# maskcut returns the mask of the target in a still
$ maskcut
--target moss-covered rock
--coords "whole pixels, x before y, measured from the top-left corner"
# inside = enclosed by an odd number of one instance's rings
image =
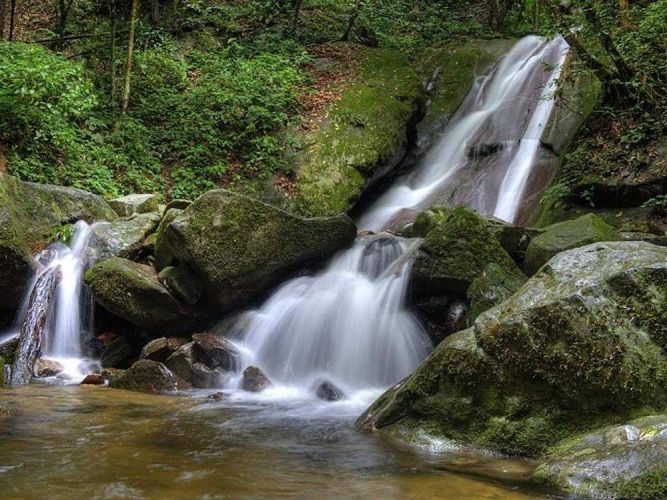
[[[562,444],[548,457],[547,461],[538,466],[531,478],[535,481],[548,484],[570,494],[600,498],[607,497],[634,498],[665,498],[667,491],[667,415],[655,415],[634,420],[622,425],[610,426],[584,435]]]
[[[407,436],[425,430],[446,438],[464,441],[512,454],[540,455],[565,438],[644,412],[654,412],[667,406],[667,249],[642,242],[610,242],[593,244],[559,253],[509,299],[479,316],[472,327],[446,338],[413,375],[386,393],[368,409],[358,422],[361,427]]]
[[[0,309],[12,310],[18,307],[32,272],[32,256],[38,251],[43,249],[53,238],[55,232],[60,226],[82,220],[90,222],[98,220],[112,220],[117,216],[104,200],[98,196],[73,188],[27,183],[0,172]]]
[[[403,54],[387,49],[373,49],[358,47],[360,71],[319,125],[302,139],[306,146],[296,157],[296,184],[297,196],[296,205],[300,212],[306,215],[333,215],[347,210],[367,186],[396,167],[405,154],[409,138],[422,111],[423,91],[420,79]]]
[[[464,294],[473,281],[482,273],[488,264],[493,263],[512,275],[519,272],[516,264],[486,227],[485,222],[478,214],[468,209],[460,208],[450,211],[442,210],[430,219],[430,227],[422,244],[413,268],[413,287],[417,295],[427,295],[448,293]],[[422,226],[422,221],[418,218],[416,224]]]
[[[86,273],[86,280],[90,285],[96,301],[108,311],[146,330],[160,334],[175,334],[189,330],[201,320],[197,312],[176,300],[160,282],[156,273],[151,267],[120,258],[111,258],[98,263]]]
[[[608,224],[597,215],[590,213],[576,219],[555,224],[547,227],[530,241],[525,256],[524,270],[530,275],[534,274],[537,270],[553,256],[563,251],[601,241],[613,241],[619,238],[613,227]]]
[[[177,390],[179,386],[177,378],[164,364],[154,361],[144,359],[136,362],[130,368],[109,381],[109,386],[113,388],[144,392],[155,393],[173,391]]]
[[[248,197],[223,190],[214,190],[204,194],[164,229],[169,252],[176,257],[179,263],[187,265],[204,284],[209,299],[225,310],[237,308],[268,288],[278,283],[291,272],[309,262],[323,259],[354,240],[357,228],[347,215],[325,218],[304,219]]]
[[[183,264],[176,267],[170,266],[163,269],[158,275],[159,279],[176,298],[189,305],[194,305],[201,299],[203,292],[203,285],[197,276],[188,269],[186,265]]]

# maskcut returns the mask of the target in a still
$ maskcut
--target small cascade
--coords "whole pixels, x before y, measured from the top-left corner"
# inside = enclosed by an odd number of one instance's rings
[[[536,36],[528,36],[519,41],[505,57],[487,74],[478,78],[459,109],[452,118],[437,143],[414,170],[401,178],[369,208],[358,223],[362,229],[380,230],[413,218],[418,211],[436,203],[452,206],[467,206],[485,214],[494,215],[509,222],[516,222],[529,217],[533,203],[549,181],[551,174],[552,154],[540,145],[540,139],[554,108],[554,93],[560,70],[568,51],[568,44],[559,36],[547,42]],[[524,204],[532,205],[522,210]]]
[[[239,338],[238,343],[246,354],[246,364],[260,366],[275,383],[310,389],[318,381],[325,380],[341,388],[347,394],[370,388],[385,388],[411,373],[432,349],[432,344],[419,322],[404,306],[411,261],[407,256],[415,249],[416,242],[383,235],[359,237],[352,248],[337,255],[325,270],[315,276],[296,278],[285,284],[259,310],[247,312],[228,333]]]
[[[37,271],[18,316],[19,338],[19,345],[10,376],[10,385],[15,386],[27,384],[32,376],[32,367],[40,352],[44,357],[58,361],[63,366],[65,375],[72,378],[79,378],[83,376],[81,368],[83,352],[82,346],[85,333],[92,330],[92,298],[83,284],[83,274],[88,265],[88,251],[92,227],[80,220],[74,227],[74,232],[70,246],[59,243],[52,245],[37,256],[35,260]]]

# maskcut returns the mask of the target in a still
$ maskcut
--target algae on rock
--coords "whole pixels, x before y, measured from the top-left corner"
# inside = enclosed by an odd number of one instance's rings
[[[446,338],[412,376],[391,389],[373,404],[359,420],[360,427],[394,433],[425,429],[444,437],[519,455],[540,455],[565,438],[638,414],[664,409],[667,403],[667,249],[642,242],[605,242],[565,251],[555,256],[513,296],[501,304],[481,314],[470,328]]]

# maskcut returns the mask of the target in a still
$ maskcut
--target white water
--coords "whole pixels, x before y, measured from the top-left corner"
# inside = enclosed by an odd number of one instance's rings
[[[479,78],[437,143],[413,172],[401,178],[369,208],[359,221],[360,228],[378,231],[390,226],[394,222],[438,201],[453,205],[465,205],[487,214],[492,214],[509,222],[514,222],[523,199],[525,190],[540,154],[540,136],[554,108],[554,88],[569,47],[561,36],[547,42],[534,35],[521,39],[491,72]],[[496,144],[507,150],[504,154],[495,155],[492,161],[480,162],[479,158],[470,155],[471,147]]]
[[[46,323],[41,336],[41,345],[42,357],[58,361],[64,368],[63,377],[79,381],[86,373],[87,362],[83,359],[83,335],[90,330],[92,323],[92,304],[90,296],[83,292],[83,274],[88,265],[88,247],[91,237],[92,227],[82,220],[75,224],[72,239],[69,246],[57,243],[40,253],[35,259],[37,270],[36,275],[26,294],[26,302],[30,296],[33,288],[42,274],[59,269],[60,280],[55,291],[55,300],[49,311]],[[26,316],[26,307],[25,303],[19,314],[19,324]]]
[[[296,278],[283,285],[258,309],[243,314],[231,328],[222,328],[224,333],[234,339],[244,355],[244,365],[260,367],[275,384],[259,397],[270,400],[312,397],[317,384],[325,380],[342,389],[350,401],[362,406],[383,390],[410,374],[430,352],[432,344],[421,325],[406,307],[406,293],[411,267],[411,253],[416,243],[382,234],[377,236],[360,236],[351,249],[338,253],[323,271],[314,276]],[[527,37],[518,42],[493,70],[478,79],[445,131],[441,139],[412,173],[400,179],[359,219],[360,229],[378,231],[390,227],[408,211],[411,215],[435,202],[444,191],[452,204],[464,204],[483,212],[492,213],[511,222],[515,219],[534,168],[540,163],[540,135],[553,109],[554,101],[550,96],[568,47],[560,36],[547,43],[536,37]],[[499,145],[500,154],[492,157],[492,161],[481,161],[469,150],[487,144]]]
[[[411,373],[432,348],[431,342],[416,318],[404,306],[409,271],[408,258],[402,263],[398,258],[413,248],[416,242],[403,240],[387,235],[359,237],[353,247],[338,254],[324,271],[315,276],[300,277],[286,283],[258,310],[245,313],[228,334],[239,339],[237,343],[245,355],[246,365],[260,366],[278,387],[278,394],[293,395],[302,389],[311,391],[324,380],[333,383],[348,395],[373,388],[380,390]]]

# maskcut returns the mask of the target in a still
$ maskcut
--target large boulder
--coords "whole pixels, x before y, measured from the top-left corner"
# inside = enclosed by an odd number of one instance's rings
[[[532,275],[553,256],[563,251],[601,241],[613,241],[619,238],[613,227],[592,212],[576,219],[562,222],[546,227],[540,234],[532,238],[526,250],[524,268],[527,274]]]
[[[106,202],[98,196],[73,188],[27,183],[0,172],[0,310],[14,310],[19,306],[26,287],[33,272],[33,255],[51,242],[57,229],[63,225],[72,223],[78,220],[85,220],[89,222],[114,219],[116,215]]]
[[[654,486],[658,487],[659,478],[656,474],[661,473],[661,492],[667,495],[667,415],[655,415],[634,420],[622,425],[610,426],[584,435],[572,440],[560,447],[533,472],[533,480],[554,486],[569,494],[600,498],[620,496],[624,498],[649,498],[658,491],[644,491],[642,496],[626,496],[629,492],[628,483],[647,475],[656,476]]]
[[[341,96],[327,111],[325,117],[299,139],[306,146],[295,154],[294,206],[306,215],[334,215],[348,210],[368,186],[394,169],[405,155],[416,124],[423,113],[424,96],[421,81],[406,57],[398,51],[387,49],[373,49],[357,46],[355,52],[358,62],[352,70],[354,74]]]
[[[163,334],[177,334],[193,328],[201,319],[198,312],[175,299],[158,279],[157,274],[152,267],[136,263],[125,259],[115,257],[98,263],[86,273],[86,280],[89,284],[96,300],[103,308],[135,325],[152,332]]]
[[[454,210],[442,211],[438,218],[433,218],[419,251],[413,269],[413,287],[417,295],[452,294],[460,294],[464,295],[474,280],[492,263],[511,274],[520,274],[515,262],[487,228],[484,219],[470,209],[460,208]],[[415,225],[422,223],[418,220]]]
[[[162,269],[158,276],[159,279],[176,298],[189,305],[194,305],[201,299],[203,292],[203,285],[201,281],[185,264],[177,266],[169,266]]]
[[[553,258],[509,299],[479,316],[472,327],[446,338],[411,376],[387,392],[360,417],[359,425],[367,429],[379,429],[409,436],[426,429],[442,437],[476,444],[512,454],[539,455],[564,438],[642,411],[660,410],[667,405],[667,249],[642,242],[608,242],[562,252]]]
[[[181,347],[190,342],[189,339],[181,337],[163,337],[153,340],[147,344],[142,348],[141,355],[141,359],[148,359],[164,363],[167,359]]]
[[[153,243],[154,247],[155,262],[155,266],[158,271],[160,271],[166,267],[171,266],[174,262],[174,257],[166,239],[165,230],[183,211],[183,209],[177,208],[168,208],[165,212],[159,224],[155,234],[155,238]]]
[[[152,393],[164,392],[177,390],[179,386],[176,376],[163,364],[155,361],[147,360],[139,360],[128,369],[116,377],[109,380],[109,386],[113,388]]]
[[[260,293],[283,280],[291,272],[309,262],[324,259],[337,250],[353,241],[356,235],[356,227],[347,215],[324,218],[303,219],[248,197],[223,190],[213,190],[203,195],[164,228],[164,238],[158,238],[156,245],[156,255],[173,254],[179,263],[187,265],[204,283],[209,300],[225,311],[240,307]],[[168,250],[163,249],[162,245],[168,245]]]
[[[158,211],[158,199],[156,195],[152,194],[133,194],[110,200],[109,204],[119,216],[130,216],[134,214],[140,214]]]
[[[146,237],[155,231],[161,219],[160,215],[156,211],[117,219],[107,223],[97,224],[93,227],[91,245],[94,249],[96,258],[101,259],[112,257],[121,257],[129,259],[134,259],[141,253]]]

